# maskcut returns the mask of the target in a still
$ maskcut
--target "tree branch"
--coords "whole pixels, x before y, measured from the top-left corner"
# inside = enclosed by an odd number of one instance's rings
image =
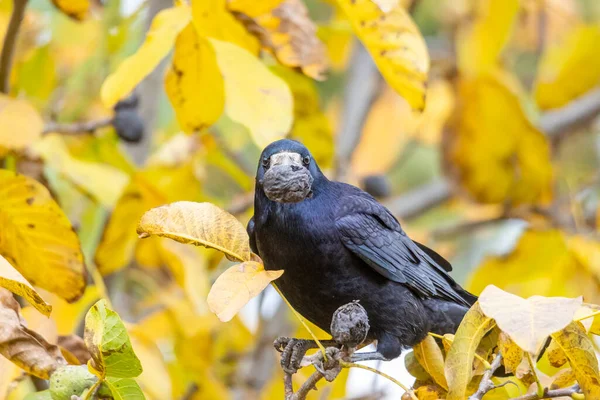
[[[302,385],[297,392],[291,395],[287,400],[304,400],[310,391],[314,389],[316,390],[316,384],[324,377],[319,371],[315,371]],[[291,380],[291,374],[290,376],[290,382]],[[285,374],[288,375],[290,374]]]
[[[554,142],[560,141],[567,134],[575,128],[587,124],[600,113],[600,88],[597,88],[574,100],[561,108],[544,113],[540,118],[539,123],[540,129]]]
[[[478,390],[474,394],[469,397],[469,400],[481,400],[486,393],[496,387],[492,381],[492,376],[496,369],[498,369],[501,364],[502,355],[498,353],[491,364],[491,369],[486,370],[479,385]]]
[[[108,117],[100,119],[89,121],[82,122],[66,123],[61,123],[51,122],[47,123],[43,130],[43,134],[52,133],[52,132],[64,134],[70,134],[91,133],[100,128],[108,126],[113,123],[113,117]]]
[[[336,140],[336,163],[335,178],[341,180],[345,180],[352,155],[360,140],[363,125],[372,103],[376,97],[382,80],[370,55],[361,43],[357,41],[351,62],[343,100],[342,124]]]
[[[426,184],[392,199],[385,201],[384,205],[396,216],[401,219],[409,219],[418,215],[442,203],[451,197],[451,187],[449,182],[443,179]]]
[[[544,391],[543,397],[539,397],[537,393],[532,393],[528,394],[512,399],[513,400],[536,400],[563,397],[569,397],[575,394],[581,394],[579,384],[576,384],[567,388],[555,389],[551,390],[547,388]]]
[[[1,53],[0,54],[0,91],[3,93],[8,94],[10,89],[10,78],[15,46],[18,34],[25,12],[28,0],[14,0],[12,14],[7,28]]]

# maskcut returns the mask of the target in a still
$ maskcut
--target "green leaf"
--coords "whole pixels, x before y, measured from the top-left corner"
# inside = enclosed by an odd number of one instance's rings
[[[49,389],[38,392],[35,392],[27,394],[24,398],[24,400],[53,400],[51,393]]]
[[[88,312],[85,319],[85,329],[84,338],[86,345],[92,356],[88,364],[91,372],[101,377],[130,378],[138,376],[143,370],[139,360],[134,352],[124,324],[116,312],[106,307],[106,300],[99,300]]]
[[[145,400],[145,397],[140,387],[134,379],[130,378],[122,378],[108,377],[105,381],[105,383],[111,391],[114,400]]]

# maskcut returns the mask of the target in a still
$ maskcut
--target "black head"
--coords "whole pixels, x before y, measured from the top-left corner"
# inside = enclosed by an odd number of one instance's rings
[[[283,139],[272,143],[263,150],[259,163],[256,176],[257,190],[262,190],[269,200],[285,203],[296,203],[312,196],[312,186],[314,181],[322,176],[321,172],[312,157],[308,149],[298,141]]]

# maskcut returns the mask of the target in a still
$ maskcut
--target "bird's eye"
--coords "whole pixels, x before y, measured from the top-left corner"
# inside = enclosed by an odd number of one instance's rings
[[[268,168],[270,163],[270,159],[267,157],[263,157],[262,162],[263,167]]]
[[[303,159],[303,164],[307,166],[309,165],[311,160],[310,156],[305,156]]]

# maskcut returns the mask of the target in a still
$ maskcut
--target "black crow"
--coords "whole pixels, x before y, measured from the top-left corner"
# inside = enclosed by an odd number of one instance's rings
[[[477,298],[459,286],[449,275],[451,265],[434,251],[410,239],[391,212],[369,194],[349,184],[328,180],[321,171],[307,148],[299,142],[284,139],[274,142],[264,149],[257,169],[254,214],[248,225],[251,249],[263,259],[266,270],[284,270],[284,274],[275,282],[294,308],[305,317],[325,331],[329,332],[333,313],[342,305],[357,300],[367,311],[370,327],[368,339],[377,341],[377,352],[357,353],[352,356],[353,361],[376,360],[390,360],[399,356],[402,350],[418,343],[430,332],[439,334],[454,333],[466,312]],[[282,343],[287,357],[282,357],[282,363],[288,371],[295,372],[303,355],[311,345],[306,341]]]

